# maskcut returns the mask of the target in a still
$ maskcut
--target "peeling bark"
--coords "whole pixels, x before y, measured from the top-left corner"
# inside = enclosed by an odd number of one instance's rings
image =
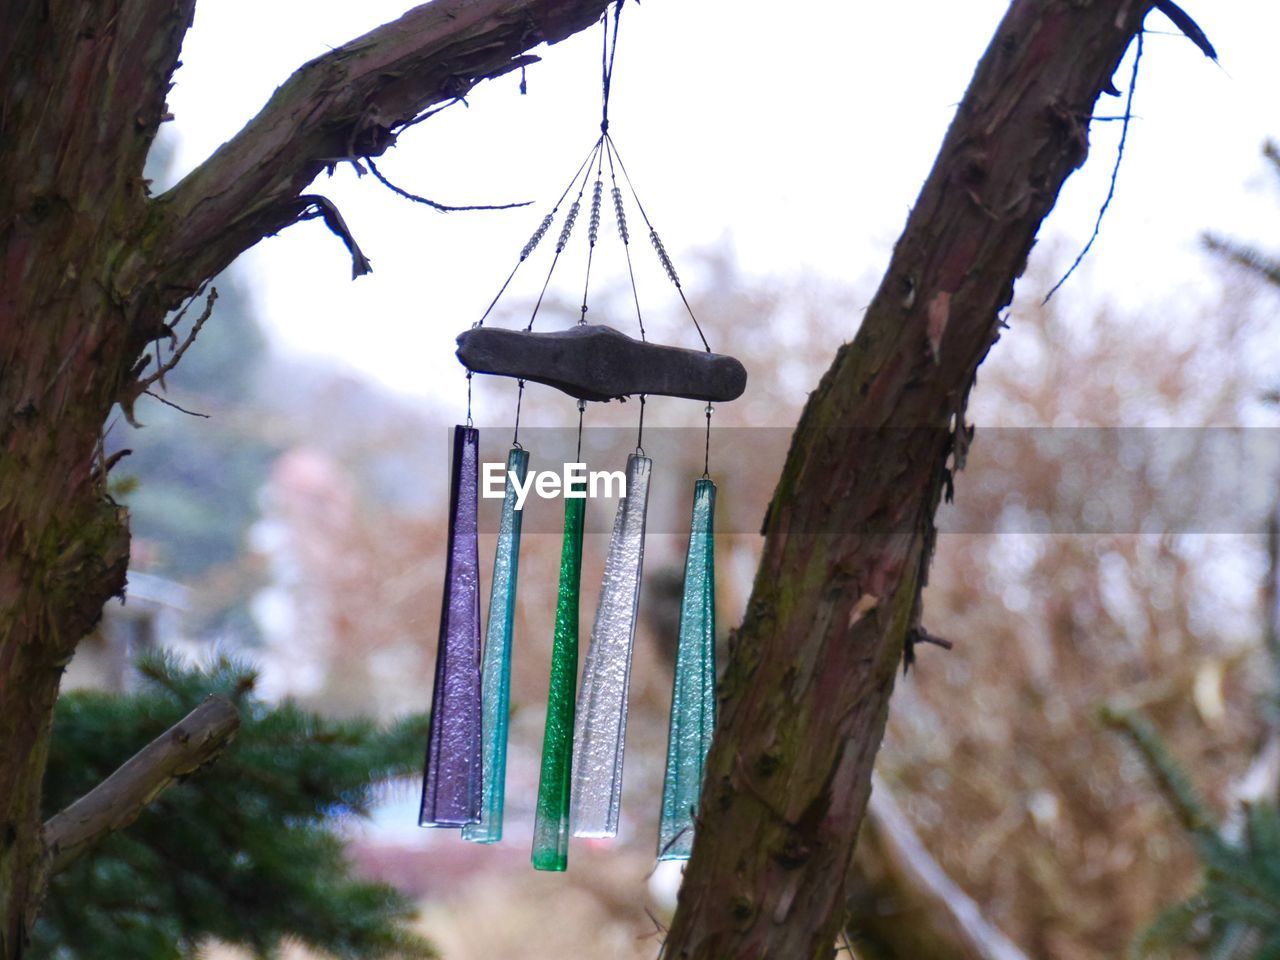
[[[969,443],[963,413],[978,365],[999,335],[1000,319],[1040,226],[1068,175],[1085,161],[1093,108],[1152,4],[1150,0],[1014,0],[978,67],[854,341],[840,349],[801,417],[766,523],[763,557],[745,619],[735,636],[721,690],[722,720],[709,757],[697,837],[663,955],[670,960],[789,960],[830,957],[844,916],[845,876],[869,796],[872,765],[885,725],[896,669],[918,624],[920,597],[933,547],[935,511]]]

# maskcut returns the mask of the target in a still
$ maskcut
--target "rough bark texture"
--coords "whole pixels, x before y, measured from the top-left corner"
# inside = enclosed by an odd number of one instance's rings
[[[1151,0],[1014,0],[973,78],[854,342],[842,348],[803,413],[766,524],[764,553],[745,620],[734,638],[722,691],[722,722],[710,754],[697,836],[664,953],[668,960],[793,960],[831,956],[844,915],[844,879],[870,792],[871,772],[904,644],[919,627],[919,599],[932,549],[934,512],[968,444],[963,410],[979,364],[999,334],[1000,320],[1039,227],[1068,175],[1084,161],[1092,109],[1149,9]]]
[[[123,592],[129,547],[127,516],[108,496],[99,440],[111,404],[137,398],[144,346],[167,333],[166,315],[255,242],[317,209],[317,199],[299,196],[316,174],[336,159],[381,153],[393,142],[396,130],[421,111],[530,60],[524,53],[542,41],[556,41],[597,21],[607,0],[437,0],[307,64],[280,88],[257,118],[168,194],[152,200],[142,177],[144,159],[166,111],[165,98],[196,0],[13,0],[0,6],[0,960],[20,957],[41,899],[49,853],[41,829],[40,795],[52,713],[63,668],[109,598]],[[342,222],[330,205],[322,207],[332,226]]]

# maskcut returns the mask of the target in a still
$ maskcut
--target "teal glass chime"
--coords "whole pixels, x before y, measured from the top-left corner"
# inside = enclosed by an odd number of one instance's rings
[[[494,843],[502,839],[510,693],[512,641],[516,608],[516,590],[523,511],[517,508],[516,483],[524,484],[530,455],[518,446],[509,452],[503,501],[494,566],[481,674],[483,762],[482,771],[482,799],[479,822],[465,826],[462,833],[465,839],[482,843]]]
[[[732,357],[712,353],[662,241],[641,205],[608,129],[607,106],[613,56],[606,17],[605,119],[591,151],[521,251],[518,261],[480,321],[458,337],[458,357],[468,372],[518,379],[515,438],[509,453],[484,640],[480,650],[480,585],[477,543],[479,440],[471,421],[468,386],[468,422],[455,433],[448,562],[420,823],[462,827],[463,838],[480,843],[500,842],[503,832],[505,782],[522,516],[516,489],[528,476],[530,456],[518,442],[520,405],[527,382],[548,385],[578,400],[580,461],[585,404],[639,397],[640,435],[625,468],[626,488],[617,508],[579,689],[580,591],[586,504],[585,487],[577,486],[565,497],[565,513],[531,862],[538,870],[566,870],[570,837],[613,837],[619,830],[629,687],[643,567],[647,512],[654,464],[641,447],[646,396],[682,397],[706,403],[707,433],[703,475],[695,483],[673,686],[670,731],[659,828],[659,859],[685,859],[691,850],[704,769],[716,716],[714,515],[716,488],[708,473],[712,403],[735,400],[746,388],[746,370]],[[534,332],[541,294],[524,329],[498,329],[484,324],[521,266],[539,247],[573,188],[542,289],[544,295],[588,198],[586,275],[579,321],[568,329]],[[677,290],[701,341],[701,350],[654,344],[647,341],[632,261],[622,175],[664,271]],[[586,323],[592,261],[601,226],[606,164],[616,228],[626,257],[638,323],[639,340],[606,325]],[[611,37],[616,41],[618,3]]]
[[[713,528],[716,486],[708,476],[696,480],[690,540],[687,554],[680,616],[658,846],[659,860],[687,859],[691,851],[696,811],[704,777],[704,766],[716,720],[715,592]]]

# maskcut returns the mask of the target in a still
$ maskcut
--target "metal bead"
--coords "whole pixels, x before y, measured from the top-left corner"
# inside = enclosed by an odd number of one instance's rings
[[[589,242],[592,247],[597,242],[601,216],[601,206],[603,185],[601,179],[596,179],[594,186],[589,232]]]
[[[547,214],[542,222],[530,239],[523,248],[520,257],[521,261],[526,260],[541,241],[545,235],[553,221],[554,214]]]
[[[680,281],[676,272],[673,264],[662,242],[655,229],[651,228],[650,233],[650,239],[659,258],[668,276],[676,287],[680,287]]]
[[[629,232],[627,224],[623,202],[621,189],[615,185],[612,189],[616,218],[619,234],[624,244],[629,244]]]
[[[580,208],[580,200],[575,200],[570,208],[563,225],[556,249],[557,253],[561,252],[565,247],[568,241],[576,221]]]

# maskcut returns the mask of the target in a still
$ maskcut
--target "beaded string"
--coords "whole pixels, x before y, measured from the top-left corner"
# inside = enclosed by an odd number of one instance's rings
[[[481,327],[507,289],[519,268],[537,248],[552,224],[561,205],[584,168],[587,168],[599,148],[599,142],[597,142],[572,177],[553,208],[545,217],[522,249],[517,262],[491,302],[474,327]]]
[[[649,229],[649,238],[668,277],[676,288],[691,320],[706,351],[711,352],[708,342],[687,298],[673,263],[661,239],[646,213],[619,152],[611,136],[605,134],[606,146],[610,153],[611,163],[615,159],[634,198],[636,206]]]
[[[588,298],[594,250],[597,243],[601,218],[601,208],[603,184],[602,179],[602,171],[604,151],[600,150],[597,155],[597,166],[592,198],[588,234],[589,242],[579,325],[585,325],[588,309]]]
[[[526,331],[531,331],[553,274],[560,257],[568,243],[581,208],[581,203],[590,175],[590,161],[594,161],[603,147],[604,139],[602,136],[596,143],[588,162],[579,171],[582,177],[578,192],[565,217],[556,247],[554,256],[538,298],[526,327]],[[578,174],[574,175],[577,181]],[[585,169],[585,174],[581,173]]]

